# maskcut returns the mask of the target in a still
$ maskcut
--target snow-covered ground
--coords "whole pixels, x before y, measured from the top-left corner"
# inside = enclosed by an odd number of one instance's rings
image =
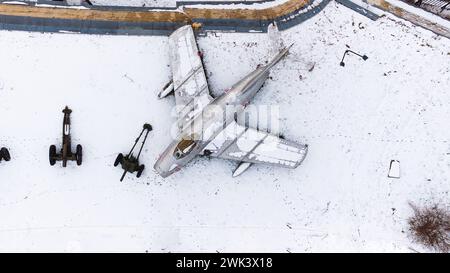
[[[304,23],[282,33],[286,43],[295,42],[290,55],[273,70],[272,76],[253,103],[280,105],[282,131],[287,138],[310,144],[309,153],[302,166],[294,170],[255,165],[238,178],[230,178],[236,163],[215,159],[200,158],[178,173],[166,179],[160,177],[151,169],[157,157],[169,142],[168,135],[174,119],[170,116],[174,99],[157,100],[156,94],[169,77],[167,38],[35,33],[0,31],[0,146],[10,147],[12,162],[0,162],[0,251],[277,251],[396,251],[425,250],[410,242],[406,235],[406,219],[412,213],[407,202],[449,201],[450,169],[450,45],[449,40],[401,20],[384,17],[375,22],[332,2],[324,11]],[[269,57],[268,35],[263,34],[210,34],[199,39],[212,91],[217,95]],[[48,145],[61,143],[62,108],[67,104],[72,108],[73,144],[82,143],[84,150],[84,164],[78,168],[73,162],[66,169],[48,164]],[[116,154],[128,150],[145,121],[155,126],[141,158],[147,167],[142,178],[137,179],[130,175],[120,184],[121,170],[112,166]],[[346,45],[369,56],[365,62],[352,55],[347,56],[345,68],[338,66]],[[387,178],[391,159],[401,161],[401,179]],[[307,69],[315,62],[312,72]]]
[[[240,8],[247,9],[249,8],[254,9],[263,9],[277,6],[289,1],[290,0],[204,0],[205,4],[200,4],[201,0],[182,0],[178,2],[190,3],[197,8],[207,8],[230,9],[235,9]],[[95,6],[106,6],[127,7],[131,7],[174,8],[178,5],[176,0],[120,0],[116,1],[106,0],[91,0],[91,3]],[[7,4],[16,4],[25,5],[25,2],[17,1],[6,1]],[[49,3],[41,3],[36,6],[49,6]],[[71,8],[84,8],[83,6],[75,5]],[[30,0],[27,2],[37,2],[37,0]],[[251,2],[249,3],[242,3],[244,2]],[[68,6],[62,6],[66,8]],[[217,3],[210,3],[215,2]]]
[[[102,5],[125,6],[159,6],[157,7],[166,6],[176,6],[176,0],[117,0],[113,1],[109,0],[91,0],[91,3],[95,5]],[[239,1],[241,2],[250,1],[255,2],[259,1],[263,2],[265,0],[205,0],[203,1],[214,2],[235,2]],[[187,2],[197,2],[200,0],[180,0],[178,1]],[[271,0],[274,1],[287,1],[285,0]]]
[[[114,1],[108,0],[91,0],[92,5],[109,6],[127,6],[148,7],[175,7],[176,5],[176,0],[118,0]]]
[[[93,5],[106,6],[122,6],[143,7],[175,7],[177,0],[112,0],[89,0]],[[264,2],[264,0],[205,0],[203,1],[212,2],[244,2],[248,1],[255,2]],[[179,0],[185,2],[197,2],[200,0]],[[283,2],[287,0],[273,0],[269,1],[265,0],[268,2]],[[30,2],[37,2],[37,0],[27,0]]]
[[[93,5],[106,6],[121,6],[142,7],[175,7],[176,5],[176,0],[90,0],[90,1]],[[29,0],[26,2],[38,2],[38,0]],[[9,1],[12,2],[22,2],[20,1]],[[189,1],[194,1],[192,0],[186,0]]]

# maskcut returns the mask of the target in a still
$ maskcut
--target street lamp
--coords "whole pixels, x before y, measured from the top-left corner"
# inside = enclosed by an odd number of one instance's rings
[[[344,54],[340,63],[340,66],[344,67],[345,66],[344,59],[347,54],[352,53],[360,57],[365,61],[369,58],[365,55],[362,55],[357,53],[353,51],[348,49],[348,50],[345,51]]]

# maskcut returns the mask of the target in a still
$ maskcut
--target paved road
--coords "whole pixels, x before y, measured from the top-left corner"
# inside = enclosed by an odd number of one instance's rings
[[[86,33],[113,34],[166,35],[170,33],[181,25],[196,22],[201,22],[205,29],[227,29],[239,32],[256,31],[265,32],[268,24],[276,20],[280,24],[285,24],[287,28],[306,20],[324,8],[330,0],[290,0],[267,8],[257,9],[241,8],[214,8],[194,6],[184,7],[182,11],[174,8],[160,9],[154,9],[134,7],[113,7],[87,6],[80,8],[61,5],[53,7],[48,5],[21,5],[0,3],[0,28],[17,30],[46,31],[52,32],[67,31]]]

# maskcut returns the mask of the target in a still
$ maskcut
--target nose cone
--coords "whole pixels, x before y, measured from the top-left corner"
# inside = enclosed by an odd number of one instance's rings
[[[166,153],[164,153],[156,162],[154,166],[154,169],[164,178],[165,178],[176,172],[180,169],[179,165],[176,164],[176,160],[170,154]]]

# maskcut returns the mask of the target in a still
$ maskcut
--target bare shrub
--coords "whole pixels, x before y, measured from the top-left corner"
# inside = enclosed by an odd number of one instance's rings
[[[450,252],[450,211],[436,204],[432,206],[428,206],[420,208],[410,204],[414,211],[414,216],[408,219],[409,230],[414,241],[434,250],[441,252]]]

